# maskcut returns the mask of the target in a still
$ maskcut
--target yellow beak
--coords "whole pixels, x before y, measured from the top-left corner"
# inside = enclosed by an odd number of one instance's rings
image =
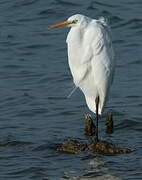
[[[50,29],[55,28],[64,27],[72,23],[68,21],[65,21],[54,25],[49,26]]]

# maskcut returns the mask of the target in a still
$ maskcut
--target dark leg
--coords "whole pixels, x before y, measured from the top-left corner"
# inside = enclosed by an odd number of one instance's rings
[[[96,102],[96,141],[98,142],[99,141],[98,136],[98,113],[99,101],[99,97],[100,96],[96,97],[95,104]]]

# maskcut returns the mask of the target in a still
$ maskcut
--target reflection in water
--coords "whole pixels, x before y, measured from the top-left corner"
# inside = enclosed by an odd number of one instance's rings
[[[106,168],[105,165],[105,159],[102,159],[104,158],[97,156],[99,157],[96,157],[91,160],[88,161],[90,161],[89,163],[90,165],[89,169],[85,169],[85,172],[83,176],[75,176],[73,175],[78,173],[74,171],[69,172],[65,172],[65,174],[63,178],[62,178],[63,180],[67,179],[72,180],[95,180],[93,179],[98,180],[122,180],[122,179],[111,174],[109,174],[109,168]]]

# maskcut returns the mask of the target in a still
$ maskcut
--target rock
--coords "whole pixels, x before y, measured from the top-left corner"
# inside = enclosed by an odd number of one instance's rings
[[[85,151],[92,151],[96,153],[108,155],[113,155],[117,154],[128,153],[133,152],[133,150],[126,148],[118,147],[114,145],[111,143],[104,141],[92,142],[91,140],[91,144],[84,144],[78,141],[73,139],[68,139],[70,140],[67,140],[56,149],[61,152],[76,154]],[[93,122],[91,115],[87,114],[85,117],[85,135],[90,138],[91,138],[94,136],[96,136],[96,128]],[[107,119],[107,121],[106,126],[107,124],[106,132],[110,134],[113,132],[113,122],[112,115],[113,114],[109,113]]]
[[[70,139],[68,140],[67,140],[61,145],[56,149],[61,152],[76,154],[84,151],[93,151],[100,154],[112,155],[116,154],[129,153],[134,151],[127,148],[121,148],[114,145],[105,141],[103,141],[95,142],[89,145],[78,142],[80,141]]]
[[[108,113],[106,121],[106,133],[108,134],[112,134],[113,132],[113,118],[112,113]]]
[[[92,144],[88,146],[88,148],[90,151],[94,151],[100,154],[106,154],[111,155],[124,153],[128,153],[133,152],[133,150],[126,148],[121,148],[114,145],[105,141],[101,141],[93,143]]]
[[[86,144],[83,144],[77,141],[77,140],[70,139],[68,140],[67,140],[61,145],[57,148],[58,151],[63,152],[70,153],[74,154],[79,153],[86,150],[87,146]]]
[[[85,130],[85,135],[89,137],[91,136],[95,136],[96,134],[96,127],[93,122],[92,118],[90,114],[86,114],[88,115],[85,115],[85,127],[84,132]]]

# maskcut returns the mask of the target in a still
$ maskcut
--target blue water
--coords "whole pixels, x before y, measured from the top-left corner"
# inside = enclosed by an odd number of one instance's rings
[[[141,180],[142,178],[142,117],[142,73],[141,69],[142,65],[142,21],[141,14],[142,4],[141,0],[121,0],[117,1],[110,0],[106,1],[102,0],[98,1],[88,0],[89,1],[61,0],[1,0],[0,3],[0,180],[25,180],[30,179],[39,180],[78,179],[76,180],[92,178],[98,180],[106,179],[113,180],[121,179],[132,180]],[[82,93],[78,90],[74,93],[70,99],[66,98],[71,91],[73,86],[72,80],[67,61],[67,52],[65,40],[69,29],[64,29],[49,30],[48,26],[66,19],[70,16],[77,13],[84,14],[93,18],[104,16],[108,18],[112,29],[113,43],[115,49],[117,65],[114,82],[111,91],[110,99],[105,108],[105,112],[109,111],[113,111],[115,128],[114,134],[109,138],[105,133],[105,115],[100,123],[100,128],[101,138],[109,141],[123,147],[128,147],[135,150],[132,154],[109,156],[104,156],[89,152],[76,155],[63,154],[56,151],[57,143],[62,143],[65,139],[72,138],[85,141],[84,132],[84,114],[90,113],[87,107]]]

